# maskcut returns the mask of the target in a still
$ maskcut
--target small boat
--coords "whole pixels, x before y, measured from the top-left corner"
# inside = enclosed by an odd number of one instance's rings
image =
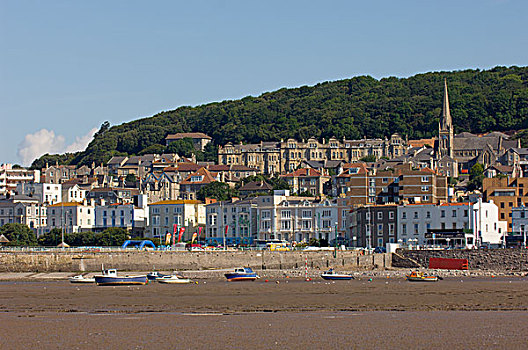
[[[407,280],[413,282],[436,282],[440,279],[439,278],[438,276],[433,276],[425,274],[422,272],[416,271],[411,272],[411,274],[407,275],[406,276]]]
[[[85,283],[95,283],[95,278],[89,278],[85,277],[82,275],[77,275],[69,278],[69,281],[72,283],[76,283],[80,284]]]
[[[161,277],[167,276],[171,276],[169,275],[167,275],[154,271],[147,274],[147,278],[150,280],[156,280]]]
[[[116,285],[144,285],[148,283],[147,275],[143,275],[129,276],[128,275],[122,276],[117,276],[117,269],[109,269],[107,270],[103,270],[102,275],[98,275],[94,276],[96,284],[101,286]]]
[[[156,279],[157,282],[165,284],[185,284],[193,282],[188,278],[186,278],[180,275],[165,275]]]
[[[250,268],[249,267],[245,267],[243,268],[237,268],[231,273],[226,273],[225,276],[228,282],[237,281],[253,281],[260,277]]]
[[[326,280],[350,280],[355,278],[353,276],[349,274],[345,274],[339,273],[335,271],[332,269],[331,269],[321,274],[321,277]]]

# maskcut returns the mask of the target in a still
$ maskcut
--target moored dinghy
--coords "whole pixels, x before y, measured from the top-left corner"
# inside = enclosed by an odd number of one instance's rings
[[[95,278],[91,277],[93,278],[84,277],[83,275],[77,275],[69,278],[69,281],[72,283],[84,284],[89,283],[95,283]]]
[[[188,278],[186,278],[181,275],[175,274],[171,275],[165,275],[156,279],[157,282],[164,284],[187,284],[193,282]]]

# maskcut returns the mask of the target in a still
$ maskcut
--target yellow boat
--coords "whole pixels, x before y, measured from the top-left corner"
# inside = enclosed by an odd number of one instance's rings
[[[418,271],[414,271],[410,274],[406,276],[407,280],[413,282],[436,282],[440,279],[439,278],[438,276],[431,276]]]

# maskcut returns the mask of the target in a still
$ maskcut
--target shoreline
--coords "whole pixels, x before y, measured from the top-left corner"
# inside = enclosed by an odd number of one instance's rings
[[[365,278],[386,278],[404,278],[411,271],[416,270],[421,271],[444,278],[470,277],[481,278],[514,277],[524,277],[528,276],[528,271],[499,271],[477,270],[444,270],[401,268],[393,268],[389,270],[339,270],[340,272],[352,274],[356,279]],[[0,272],[0,281],[57,281],[66,280],[70,277],[81,274],[86,277],[90,277],[99,274],[99,271],[85,272]],[[305,278],[305,270],[276,270],[268,269],[264,270],[254,269],[261,278],[266,279],[283,279],[288,278],[301,280]],[[187,277],[196,280],[224,280],[224,274],[233,269],[217,269],[215,270],[178,270]],[[316,278],[320,278],[320,274],[326,270],[320,269],[308,269],[307,277],[312,279]],[[129,274],[146,274],[151,271],[120,271],[118,272]],[[156,270],[159,272],[169,274],[176,270]]]

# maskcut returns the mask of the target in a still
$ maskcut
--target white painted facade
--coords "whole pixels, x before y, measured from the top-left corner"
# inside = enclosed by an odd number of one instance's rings
[[[48,231],[54,228],[58,228],[59,229],[64,228],[64,232],[67,233],[87,231],[91,231],[94,227],[95,223],[95,207],[93,203],[86,203],[86,201],[82,203],[74,202],[59,203],[48,206],[47,213],[47,229]]]
[[[502,244],[503,240],[503,236],[506,232],[507,222],[499,220],[498,207],[491,201],[488,203],[449,203],[438,205],[403,205],[398,207],[398,236],[402,244],[426,245],[426,240],[425,233],[430,229],[434,230],[443,229],[461,229],[472,230],[473,233],[466,233],[467,248],[471,248],[476,245],[487,244]]]
[[[30,196],[37,199],[41,203],[48,205],[59,203],[63,201],[62,196],[62,184],[46,183],[19,183],[17,186],[17,193],[25,195]],[[78,201],[83,201],[79,199]]]

